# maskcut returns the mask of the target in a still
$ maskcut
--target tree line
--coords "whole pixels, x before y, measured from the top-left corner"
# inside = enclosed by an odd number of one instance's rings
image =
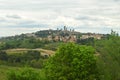
[[[22,53],[12,54],[8,54],[4,51],[0,51],[0,62],[5,65],[14,66],[30,66],[36,68],[42,68],[42,60],[44,59],[41,55],[39,51],[33,51],[32,50]]]

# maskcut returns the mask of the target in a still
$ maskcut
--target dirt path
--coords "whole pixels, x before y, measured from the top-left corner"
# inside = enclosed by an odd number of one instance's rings
[[[9,49],[5,51],[8,53],[14,53],[25,52],[29,50],[36,50],[41,52],[41,54],[46,54],[51,55],[55,53],[55,52],[51,50],[41,49],[42,48],[32,49],[21,48],[17,48],[15,49]]]

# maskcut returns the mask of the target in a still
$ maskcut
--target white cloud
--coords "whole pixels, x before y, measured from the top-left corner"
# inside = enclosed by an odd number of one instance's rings
[[[21,33],[28,32],[36,31],[40,29],[48,29],[50,28],[55,29],[56,27],[65,25],[71,27],[72,27],[79,31],[83,32],[90,31],[88,32],[93,32],[108,33],[110,29],[113,29],[120,33],[120,1],[118,0],[10,0],[12,1],[6,0],[0,0],[0,36],[13,35]]]

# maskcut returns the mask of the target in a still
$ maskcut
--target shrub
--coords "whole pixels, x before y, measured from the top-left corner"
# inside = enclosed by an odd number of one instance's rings
[[[50,80],[96,80],[96,79],[98,80],[97,76],[99,75],[97,73],[96,60],[94,55],[95,51],[92,47],[86,46],[81,46],[71,43],[67,43],[69,44],[65,44],[60,47],[54,56],[51,57],[48,61],[45,66],[46,73],[46,77]]]
[[[13,70],[8,72],[8,77],[7,75],[8,80],[40,80],[40,76],[38,72],[38,71],[35,70],[31,68],[26,68],[28,67],[24,68],[23,68],[19,70]]]

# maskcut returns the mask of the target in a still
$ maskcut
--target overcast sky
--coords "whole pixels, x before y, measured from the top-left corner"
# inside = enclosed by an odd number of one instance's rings
[[[0,36],[9,36],[24,33],[34,32],[39,30],[50,29],[55,29],[63,27],[65,25],[69,27],[69,28],[73,28],[77,31],[82,32],[86,32],[105,33],[110,33],[111,28],[112,29],[116,31],[120,34],[120,0],[0,0]]]

